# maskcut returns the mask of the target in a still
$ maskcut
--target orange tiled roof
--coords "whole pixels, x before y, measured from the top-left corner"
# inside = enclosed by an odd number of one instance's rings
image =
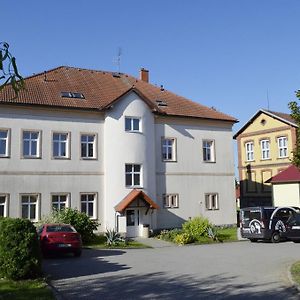
[[[52,106],[59,107],[86,109],[104,110],[123,95],[132,90],[141,94],[144,98],[152,107],[156,113],[174,116],[180,116],[222,120],[232,122],[238,122],[235,118],[177,95],[173,93],[155,86],[151,84],[122,73],[117,73],[117,76],[111,72],[98,71],[62,66],[57,68],[25,78],[26,90],[22,90],[16,98],[14,92],[10,86],[5,87],[0,93],[0,103]],[[86,99],[66,98],[61,97],[61,92],[75,92],[82,93]],[[168,106],[158,106],[156,100],[164,101]]]
[[[157,209],[160,207],[148,196],[141,190],[133,189],[120,203],[115,206],[115,211],[118,212],[122,213],[133,201],[139,197],[143,199],[144,199],[145,202],[149,204],[150,208]]]

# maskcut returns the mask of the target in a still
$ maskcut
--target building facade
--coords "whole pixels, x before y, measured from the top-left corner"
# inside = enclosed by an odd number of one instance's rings
[[[291,163],[292,153],[296,140],[296,132],[297,126],[290,115],[261,109],[233,136],[237,140],[238,150],[238,164],[241,193],[240,197],[241,207],[256,206],[265,206],[272,205],[272,191],[270,182],[266,181],[288,167]]]
[[[16,98],[9,86],[0,93],[0,214],[4,216],[28,218],[36,222],[55,208],[71,207],[79,209],[100,222],[99,231],[114,228],[131,236],[140,236],[145,225],[153,229],[179,227],[185,221],[196,216],[203,215],[218,225],[235,223],[235,200],[232,136],[232,126],[236,119],[149,84],[147,70],[142,70],[140,80],[125,74],[95,71],[66,67],[61,67],[26,78],[26,90],[20,92]]]

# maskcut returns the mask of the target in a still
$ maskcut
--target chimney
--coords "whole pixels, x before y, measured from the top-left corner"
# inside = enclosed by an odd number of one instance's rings
[[[144,81],[145,82],[149,82],[149,71],[143,68],[141,68],[140,71],[140,80]]]

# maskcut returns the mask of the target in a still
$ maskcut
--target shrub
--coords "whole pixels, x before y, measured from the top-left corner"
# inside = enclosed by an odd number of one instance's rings
[[[219,242],[220,240],[219,241],[219,236],[217,228],[214,226],[212,226],[207,229],[207,233],[208,237],[212,239],[214,241],[215,241]]]
[[[174,242],[177,235],[183,232],[182,231],[181,229],[173,229],[171,230],[162,230],[158,236],[158,238],[163,240],[168,241]]]
[[[48,216],[44,217],[40,223],[63,223],[72,225],[81,235],[83,243],[86,243],[92,241],[94,237],[94,232],[100,224],[96,221],[89,218],[85,213],[81,212],[76,209],[69,208],[65,208],[65,209],[54,211]]]
[[[41,257],[38,237],[35,226],[27,219],[0,218],[0,275],[6,278],[15,280],[33,278],[38,278],[41,274]]]
[[[119,244],[121,242],[125,242],[125,241],[118,232],[113,229],[111,230],[107,230],[105,234],[106,240],[106,244],[109,246],[115,246]]]
[[[207,234],[208,228],[212,227],[212,225],[207,218],[201,217],[196,217],[186,222],[182,225],[183,232],[188,233],[194,241],[197,241],[199,237],[203,236],[207,236]]]
[[[174,241],[176,243],[180,245],[183,245],[188,244],[193,242],[193,239],[192,238],[188,233],[184,232],[182,233],[180,233],[175,236]]]

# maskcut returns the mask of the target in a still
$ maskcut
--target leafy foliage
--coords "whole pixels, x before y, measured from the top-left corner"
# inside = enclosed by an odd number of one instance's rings
[[[45,224],[46,223],[63,223],[72,225],[81,235],[83,243],[86,243],[93,240],[94,236],[94,232],[100,224],[95,220],[90,219],[85,213],[81,212],[76,209],[70,208],[66,208],[61,210],[55,210],[48,216],[44,216],[39,223]]]
[[[208,228],[212,227],[212,225],[207,218],[201,217],[196,217],[184,223],[182,226],[184,232],[189,234],[191,237],[193,241],[197,241],[201,236],[207,236],[207,234]]]
[[[183,232],[178,234],[174,237],[174,242],[180,245],[183,245],[188,244],[192,242],[193,242],[193,238],[191,237],[189,233]]]
[[[162,230],[158,236],[156,237],[163,240],[168,241],[174,242],[174,240],[177,235],[182,233],[182,230],[180,229],[174,229],[170,230]]]
[[[292,101],[288,104],[290,111],[291,109],[291,115],[295,122],[298,126],[298,129],[296,133],[296,144],[294,149],[292,153],[293,153],[293,155],[292,162],[295,166],[300,167],[300,123],[300,108],[296,101]],[[296,96],[299,100],[300,98],[300,91],[299,89],[296,93]]]
[[[41,256],[38,238],[35,226],[27,219],[0,218],[0,275],[6,278],[15,280],[33,278],[38,278],[41,274]]]
[[[220,241],[219,238],[219,236],[218,231],[216,227],[212,226],[213,227],[209,227],[207,230],[207,234],[209,238],[210,237],[213,241]]]
[[[20,90],[25,88],[25,83],[23,78],[19,73],[16,63],[16,59],[12,55],[9,50],[9,44],[5,42],[0,42],[0,90],[2,90],[7,84],[11,84],[12,87],[16,94],[17,95]]]
[[[111,230],[107,229],[106,233],[105,234],[106,240],[106,244],[109,246],[115,246],[119,244],[120,242],[124,242],[124,240],[118,232],[113,229]]]

